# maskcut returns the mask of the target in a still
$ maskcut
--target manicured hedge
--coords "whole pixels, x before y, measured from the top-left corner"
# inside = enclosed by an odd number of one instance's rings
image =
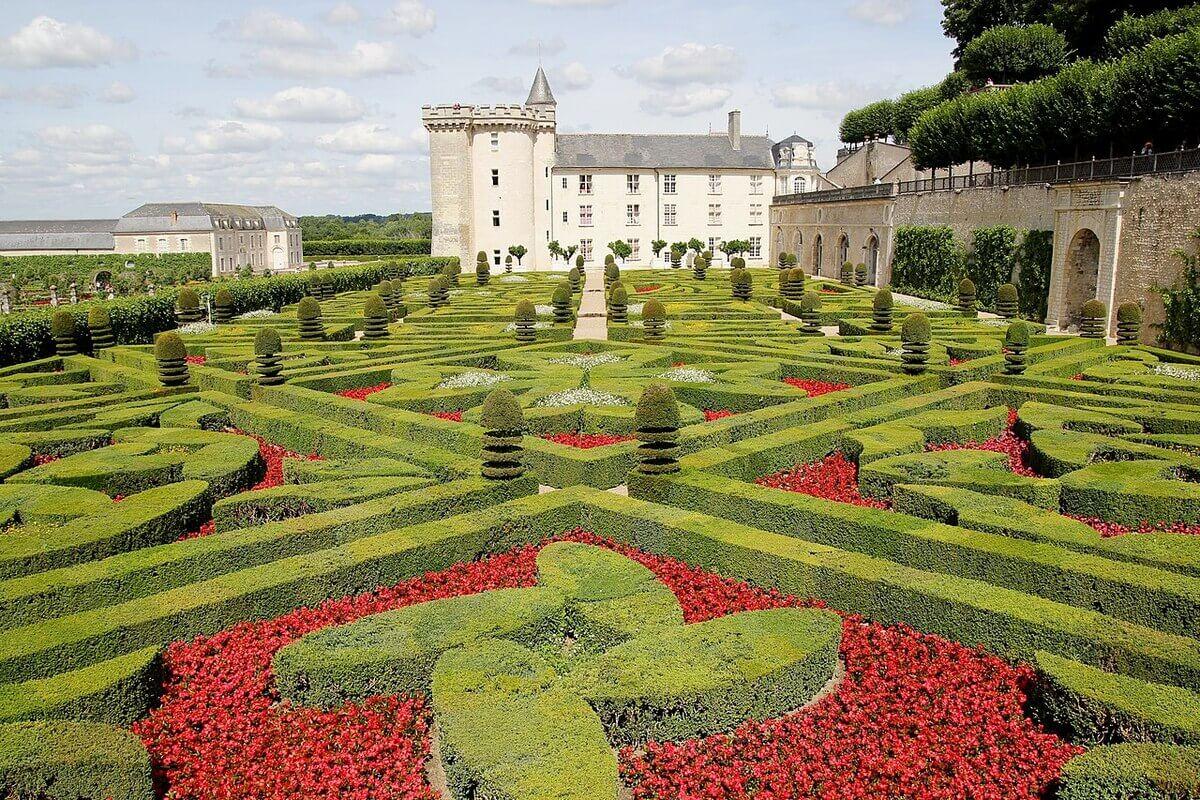
[[[957,284],[965,268],[965,251],[955,239],[952,229],[948,226],[899,226],[895,234],[895,249],[892,268],[892,288],[897,291],[952,302]]]
[[[155,796],[152,783],[150,758],[140,740],[129,732],[102,723],[58,722],[29,722],[0,725],[0,795],[17,800],[153,800]]]
[[[16,273],[19,280],[58,281],[59,298],[66,298],[70,282],[75,281],[79,292],[91,291],[93,278],[101,271],[109,272],[114,279],[122,273],[133,273],[140,282],[150,281],[159,286],[209,278],[212,268],[212,257],[210,253],[189,253],[143,254],[100,254],[0,256],[0,273],[6,277]],[[125,266],[132,261],[132,269]]]
[[[418,256],[430,254],[432,241],[425,239],[342,239],[338,240],[306,240],[303,244],[305,257],[328,256],[393,255]]]
[[[0,723],[38,719],[64,719],[93,721],[126,727],[145,716],[157,701],[161,676],[160,649],[153,646],[76,670],[63,672],[51,677],[19,683],[0,685]]]
[[[1057,796],[1059,800],[1194,800],[1200,796],[1200,747],[1178,747],[1160,744],[1121,744],[1096,748],[1075,758],[1065,766]]]

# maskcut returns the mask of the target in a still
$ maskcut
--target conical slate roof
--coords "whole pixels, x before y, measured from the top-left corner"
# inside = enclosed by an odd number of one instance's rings
[[[542,105],[556,106],[556,102],[543,69],[539,66],[526,103],[527,106]]]

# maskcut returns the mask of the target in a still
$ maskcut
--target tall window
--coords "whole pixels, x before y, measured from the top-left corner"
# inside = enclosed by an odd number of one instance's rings
[[[799,194],[807,191],[807,181],[805,177],[801,176],[796,176],[793,181],[793,193]]]
[[[591,195],[593,192],[593,176],[589,174],[581,174],[579,178],[579,193],[582,195]]]
[[[763,208],[762,204],[750,204],[750,225],[763,225]]]
[[[189,252],[189,238],[179,238],[179,244],[180,252]]]
[[[636,238],[626,240],[629,247],[630,245],[631,251],[630,260],[636,261],[640,260],[640,240]]]
[[[669,226],[675,226],[677,223],[677,208],[676,204],[664,204],[663,209],[663,224]]]
[[[569,188],[568,183],[568,179],[565,175],[563,178],[562,176],[562,187],[565,191]]]
[[[627,192],[630,194],[636,194],[640,193],[640,175],[636,174],[627,174]]]
[[[708,225],[722,225],[722,208],[720,204],[709,204],[708,209]]]
[[[500,183],[499,169],[491,169],[491,182],[493,187],[498,187]]]
[[[563,210],[562,215],[562,220],[563,224],[568,224],[568,212]]]
[[[167,238],[163,237],[157,238],[157,252],[166,252],[169,250]]]
[[[663,176],[663,193],[672,195],[676,194],[677,188],[677,175],[673,174],[667,174]]]
[[[579,208],[579,226],[592,226],[593,222],[592,207],[591,205],[581,205]]]
[[[722,191],[722,176],[719,174],[711,174],[708,176],[709,190],[709,194],[720,194]]]
[[[274,244],[280,244],[281,240],[281,234],[273,234],[273,240]],[[181,239],[181,246],[186,240]]]
[[[494,153],[499,150],[499,133],[493,132],[490,136],[490,143],[491,149]]]
[[[751,194],[758,195],[762,194],[763,180],[763,176],[759,174],[755,174],[750,176],[751,188]]]
[[[627,225],[640,225],[640,204],[631,204],[627,206]]]
[[[499,267],[501,263],[501,250],[495,249],[493,252],[493,262],[495,266]]]
[[[500,227],[501,223],[500,210],[493,210],[492,215],[492,219],[493,227]]]
[[[723,243],[720,237],[710,237],[708,240],[708,251],[715,254],[719,252],[720,245]]]
[[[753,236],[748,239],[750,247],[749,252],[749,257],[752,259],[760,259],[762,256],[762,237],[757,236]]]
[[[593,261],[593,239],[581,239],[579,252],[583,257],[585,262],[589,263]]]

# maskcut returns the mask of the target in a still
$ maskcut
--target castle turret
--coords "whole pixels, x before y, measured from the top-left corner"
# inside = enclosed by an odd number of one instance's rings
[[[552,109],[557,106],[547,78],[543,69],[539,66],[526,102],[526,106]]]

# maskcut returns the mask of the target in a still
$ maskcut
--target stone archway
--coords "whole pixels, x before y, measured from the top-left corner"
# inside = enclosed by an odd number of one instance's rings
[[[1059,321],[1060,327],[1067,328],[1077,327],[1081,320],[1081,308],[1084,303],[1097,297],[1100,261],[1100,240],[1094,231],[1089,228],[1081,228],[1073,237],[1066,254],[1063,277],[1063,306]]]
[[[814,240],[813,247],[813,257],[811,275],[818,276],[822,274],[823,250],[823,238],[821,234],[817,234]]]
[[[850,245],[848,235],[844,233],[839,236],[837,247],[837,257],[835,266],[839,271],[844,263],[849,262],[849,249]]]
[[[877,282],[879,259],[879,241],[877,236],[873,234],[868,238],[866,250],[867,254],[866,264],[867,268],[867,279],[868,285],[875,286]]]

